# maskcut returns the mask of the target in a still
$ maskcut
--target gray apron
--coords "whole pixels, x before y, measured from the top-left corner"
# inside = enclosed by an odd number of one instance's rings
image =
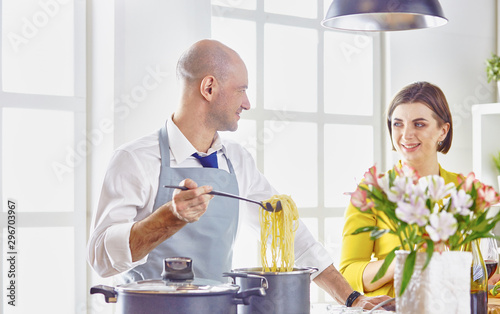
[[[231,198],[216,196],[210,201],[207,211],[198,221],[188,224],[168,239],[163,242],[150,252],[146,262],[121,275],[122,279],[126,282],[131,282],[148,279],[160,279],[163,268],[163,260],[167,257],[188,257],[193,259],[193,266],[195,277],[222,281],[222,274],[231,270],[233,245],[235,240],[238,223],[239,209],[239,201]],[[211,185],[213,189],[239,195],[238,185],[231,162],[226,156],[229,172],[215,168],[170,168],[170,155],[168,137],[165,126],[160,130],[159,139],[161,158],[161,166],[158,191],[155,201],[153,211],[172,199],[173,189],[164,188],[163,185],[178,185],[182,180],[189,178],[195,181],[199,186],[206,185]]]

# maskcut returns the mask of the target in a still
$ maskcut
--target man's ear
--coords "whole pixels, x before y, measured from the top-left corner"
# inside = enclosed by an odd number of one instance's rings
[[[200,86],[200,92],[203,97],[208,101],[211,101],[214,94],[214,89],[218,88],[217,87],[217,80],[212,76],[207,76],[202,79]]]

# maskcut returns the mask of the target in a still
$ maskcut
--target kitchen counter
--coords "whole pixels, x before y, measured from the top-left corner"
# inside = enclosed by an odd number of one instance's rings
[[[497,298],[489,296],[488,299],[488,313],[491,314],[500,314],[500,298]]]
[[[335,305],[335,303],[318,303],[316,304],[312,304],[311,309],[311,314],[321,314],[328,313],[328,311],[340,305]],[[488,299],[488,314],[500,314],[500,298],[496,298],[489,296]],[[386,313],[390,313],[392,312],[388,312]]]

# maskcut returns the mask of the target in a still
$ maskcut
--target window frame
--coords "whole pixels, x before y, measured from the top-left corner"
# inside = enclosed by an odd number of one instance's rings
[[[318,176],[317,207],[300,207],[299,212],[301,218],[313,218],[318,220],[318,240],[324,244],[326,231],[325,222],[327,218],[344,216],[345,207],[325,207],[325,197],[324,184],[326,176],[331,175],[325,173],[324,143],[324,126],[330,124],[367,125],[373,127],[373,159],[376,164],[383,165],[383,151],[385,147],[383,124],[383,114],[382,103],[384,92],[382,68],[386,57],[383,53],[383,48],[386,43],[383,34],[371,32],[355,32],[353,36],[371,36],[373,45],[373,112],[371,116],[361,116],[325,113],[324,104],[324,33],[332,31],[321,26],[321,21],[326,13],[323,0],[317,0],[317,18],[296,17],[266,12],[264,10],[264,0],[256,0],[256,10],[243,9],[212,4],[212,16],[216,17],[250,21],[256,23],[256,85],[256,97],[251,110],[245,113],[245,120],[255,120],[257,135],[264,127],[264,121],[275,120],[279,110],[264,109],[264,24],[269,23],[282,25],[315,29],[318,33],[317,62],[317,99],[318,103],[317,112],[301,112],[293,111],[291,115],[287,115],[287,121],[296,122],[312,122],[317,124],[318,144]],[[256,164],[260,171],[265,174],[264,159],[264,141],[257,140],[256,147]],[[317,302],[324,302],[333,300],[325,292],[318,289],[317,296]],[[362,174],[353,174],[353,177],[361,178]],[[336,261],[335,266],[339,268]]]
[[[3,187],[4,177],[0,178],[0,198],[4,209],[0,213],[0,225],[3,231],[7,224],[7,213],[5,209],[8,199],[12,198],[18,202],[18,208],[23,208],[23,212],[17,212],[16,229],[35,227],[39,228],[72,227],[74,234],[74,247],[64,249],[72,249],[74,253],[74,287],[65,287],[65,289],[73,289],[75,303],[74,312],[86,312],[88,291],[86,286],[87,280],[86,245],[87,237],[87,156],[83,156],[83,162],[79,163],[73,168],[74,174],[74,190],[73,211],[67,212],[31,212],[23,207],[23,199],[16,199],[16,195],[5,195]],[[74,113],[74,150],[78,144],[84,144],[86,152],[88,152],[87,139],[86,68],[86,2],[73,0],[74,30],[74,96],[64,96],[14,93],[5,92],[0,87],[0,121],[3,121],[3,110],[7,108],[18,108],[44,110],[68,111]],[[2,308],[8,305],[3,293],[0,299]],[[6,252],[5,242],[2,237],[0,248],[1,252]],[[0,146],[3,146],[3,135],[4,129],[0,127]],[[30,296],[22,295],[23,302],[28,302]],[[0,174],[3,164],[3,157],[0,153]],[[0,14],[3,14],[3,1],[0,0]],[[1,259],[0,267],[3,271],[5,261]],[[2,56],[2,44],[0,40],[0,59]],[[57,280],[57,272],[54,272],[54,280]],[[2,78],[0,75],[0,86],[3,86]],[[0,73],[2,73],[2,62],[0,62]],[[22,268],[15,271],[22,272]],[[22,246],[17,250],[22,251]]]

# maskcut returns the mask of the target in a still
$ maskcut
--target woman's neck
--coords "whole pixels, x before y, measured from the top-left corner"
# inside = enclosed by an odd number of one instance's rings
[[[402,162],[405,163],[409,166],[415,169],[420,177],[422,177],[430,175],[440,175],[440,169],[439,164],[436,159],[436,161],[429,162],[425,163],[414,163],[406,161]]]

